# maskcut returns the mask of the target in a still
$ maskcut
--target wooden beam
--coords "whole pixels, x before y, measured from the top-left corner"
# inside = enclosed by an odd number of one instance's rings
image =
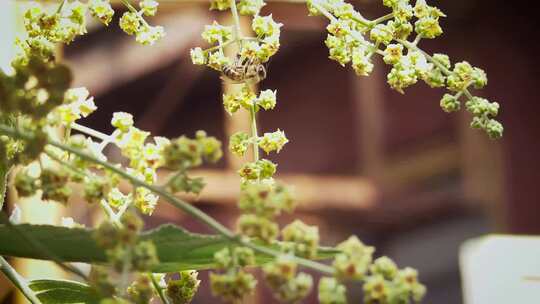
[[[372,208],[374,206],[377,196],[377,191],[373,183],[367,179],[359,177],[333,176],[320,176],[296,174],[279,174],[276,179],[292,186],[294,190],[299,209],[312,211],[329,209],[344,210],[360,210]],[[177,196],[194,203],[201,202],[208,202],[216,204],[233,205],[237,202],[240,192],[240,181],[236,172],[220,170],[193,170],[190,175],[194,177],[203,177],[207,185],[199,196],[181,194]],[[161,170],[158,174],[158,180],[165,180],[170,173]],[[129,191],[130,186],[125,184],[122,190]]]
[[[93,95],[98,95],[120,85],[135,79],[151,71],[167,65],[173,62],[183,55],[189,56],[189,49],[200,40],[200,33],[204,26],[210,22],[207,11],[198,7],[190,7],[176,14],[169,14],[157,19],[154,23],[162,25],[166,28],[166,36],[152,47],[140,45],[134,41],[134,37],[125,35],[116,41],[109,41],[96,44],[87,51],[78,53],[66,59],[70,63],[74,73],[74,86],[86,86]]]
[[[355,112],[356,131],[358,135],[357,146],[357,152],[359,153],[360,160],[357,172],[362,173],[363,175],[373,179],[377,182],[381,182],[381,178],[384,171],[385,160],[383,143],[384,129],[384,89],[383,91],[384,77],[383,65],[379,57],[374,57],[374,69],[372,73],[369,77],[357,76],[351,68],[350,74],[352,86],[353,104],[353,109]]]
[[[485,133],[470,128],[470,117],[467,112],[460,115],[459,128],[461,156],[460,160],[463,179],[463,189],[466,200],[470,203],[484,207],[494,225],[498,231],[506,231],[507,226],[505,217],[506,213],[504,201],[505,194],[504,171],[502,148],[501,142],[488,139]]]
[[[415,149],[407,152],[403,152],[399,155],[389,156],[385,165],[383,177],[384,192],[390,195],[398,193],[420,182],[425,181],[431,178],[451,173],[458,170],[460,166],[460,147],[456,144],[435,141],[424,145],[415,147]]]

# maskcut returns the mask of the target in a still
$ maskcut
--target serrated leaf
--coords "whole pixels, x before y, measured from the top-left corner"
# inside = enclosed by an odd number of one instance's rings
[[[92,230],[80,228],[70,228],[46,225],[37,225],[24,224],[15,226],[17,231],[47,246],[48,252],[37,251],[29,244],[11,227],[0,225],[0,255],[49,260],[51,254],[63,261],[68,262],[103,263],[107,262],[105,251],[97,245],[92,236]],[[173,272],[183,270],[197,270],[215,268],[213,256],[215,252],[235,244],[226,238],[218,235],[195,234],[173,225],[164,225],[158,228],[141,233],[140,240],[151,240],[156,247],[160,263],[153,268],[152,272]],[[333,256],[337,251],[327,248],[320,248],[319,253],[320,258],[328,258]],[[256,260],[259,265],[271,260],[273,258],[257,253]]]
[[[5,154],[0,151],[0,210],[2,210],[5,199],[6,190],[7,184],[7,179],[9,171],[9,166],[8,162],[7,157]],[[0,147],[1,150],[3,148],[1,147]]]
[[[77,282],[65,280],[34,280],[29,283],[29,287],[33,290],[40,301],[44,304],[72,304],[76,303],[93,304],[98,304],[101,299],[97,292],[88,285]]]

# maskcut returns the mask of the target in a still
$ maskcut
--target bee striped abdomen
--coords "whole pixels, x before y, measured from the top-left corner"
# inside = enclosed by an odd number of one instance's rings
[[[234,63],[226,65],[222,68],[222,73],[224,77],[234,82],[238,83],[248,81],[257,83],[263,80],[266,76],[266,71],[264,66],[258,62],[251,59],[237,57]]]

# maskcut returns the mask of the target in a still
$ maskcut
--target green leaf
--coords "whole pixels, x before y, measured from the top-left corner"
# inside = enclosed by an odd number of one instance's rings
[[[22,224],[15,227],[0,225],[0,255],[50,260],[46,253],[35,249],[21,238],[20,233],[47,246],[48,252],[61,260],[67,262],[107,263],[105,251],[97,245],[92,236],[92,230],[80,228],[70,228],[46,225],[36,225]],[[215,268],[213,256],[215,252],[235,244],[226,238],[218,235],[208,235],[191,233],[179,227],[172,225],[164,225],[159,228],[141,233],[140,240],[151,240],[156,247],[160,263],[153,268],[152,272],[172,272],[184,270],[197,270]],[[327,248],[319,248],[319,258],[330,258],[337,252],[333,249]],[[260,254],[256,254],[257,265],[270,261],[273,258]],[[277,245],[273,246],[277,250]]]
[[[95,290],[89,286],[78,282],[63,280],[34,280],[29,283],[29,287],[33,290],[40,301],[44,304],[63,304],[74,303],[97,304],[99,303],[101,298]]]
[[[2,210],[5,199],[5,196],[7,184],[7,179],[10,168],[8,163],[7,155],[5,155],[4,151],[0,151],[0,210]],[[0,146],[0,150],[4,149]]]

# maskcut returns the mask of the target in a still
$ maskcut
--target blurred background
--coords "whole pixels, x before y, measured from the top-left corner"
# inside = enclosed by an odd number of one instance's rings
[[[305,5],[296,3],[271,2],[262,10],[284,24],[280,50],[270,63],[268,77],[259,86],[278,90],[277,109],[259,114],[260,131],[284,130],[291,141],[280,154],[269,157],[279,164],[277,177],[296,186],[300,206],[295,215],[310,224],[319,224],[322,241],[331,246],[353,234],[377,248],[376,255],[389,255],[401,266],[411,266],[419,269],[421,281],[429,287],[425,303],[450,304],[462,303],[458,254],[460,245],[467,239],[490,233],[538,234],[540,230],[540,205],[537,200],[540,176],[539,147],[540,108],[535,91],[539,84],[537,13],[527,1],[475,0],[431,1],[449,16],[441,22],[446,34],[433,41],[422,41],[421,46],[429,52],[446,52],[453,61],[466,60],[486,70],[490,84],[478,94],[502,105],[501,120],[505,128],[504,139],[490,142],[484,133],[468,128],[470,117],[465,113],[445,114],[438,105],[443,92],[419,83],[402,95],[390,89],[386,83],[387,66],[378,58],[373,76],[366,78],[357,77],[352,70],[327,59],[328,52],[324,44],[326,19],[307,16]],[[205,25],[216,19],[222,23],[231,22],[227,14],[209,11],[206,1],[161,0],[160,11],[152,23],[165,26],[168,35],[154,47],[139,46],[114,24],[106,29],[96,24],[89,26],[89,34],[60,51],[75,71],[75,86],[86,86],[95,97],[99,110],[81,123],[104,132],[111,132],[110,121],[113,111],[133,112],[138,127],[163,136],[193,135],[196,130],[202,129],[226,142],[231,133],[248,128],[247,116],[226,114],[221,105],[221,96],[225,88],[215,71],[191,65],[189,48],[205,45],[199,35]],[[238,213],[234,204],[238,193],[238,179],[234,173],[242,160],[227,155],[218,165],[199,170],[194,174],[207,177],[208,187],[192,202],[232,228]],[[147,228],[171,221],[196,232],[209,232],[203,226],[162,203],[152,217],[147,219]],[[50,208],[48,219],[71,215],[78,221],[90,223],[95,216],[88,208]],[[388,13],[379,1],[359,1],[352,3],[369,19]],[[264,284],[260,284],[258,294],[245,303],[274,303]],[[195,303],[215,302],[204,279]],[[3,303],[13,303],[8,285],[0,279],[0,299],[5,296]],[[5,35],[0,37],[5,53],[12,40]],[[9,21],[13,11],[3,10],[4,23],[21,21]],[[108,150],[110,160],[119,160],[118,151]],[[293,217],[285,216],[279,220],[286,224]],[[305,303],[317,303],[314,295]],[[359,294],[360,287],[351,291]]]

